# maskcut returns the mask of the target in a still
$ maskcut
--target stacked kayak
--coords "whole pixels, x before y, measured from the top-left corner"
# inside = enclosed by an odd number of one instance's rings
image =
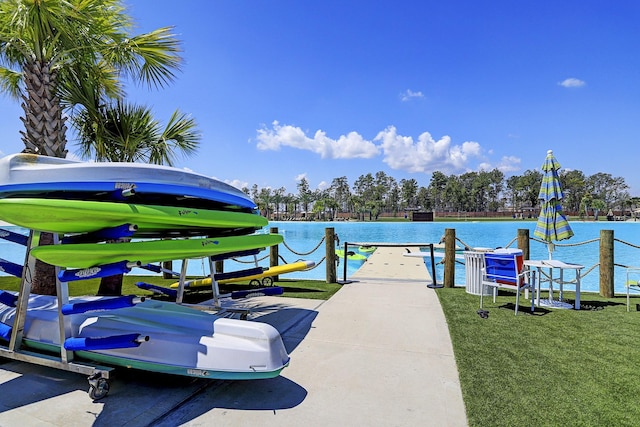
[[[59,277],[64,281],[95,277],[95,273],[114,274],[112,266],[121,266],[120,272],[127,272],[132,267],[167,261],[231,256],[246,251],[254,252],[283,242],[281,235],[255,233],[269,223],[259,213],[255,204],[245,194],[231,186],[206,176],[170,167],[132,163],[90,163],[26,154],[17,154],[0,159],[0,220],[30,229],[34,233],[49,232],[58,234],[62,243],[28,248],[31,257],[64,269],[82,269],[61,271]],[[6,298],[0,298],[0,351],[4,340],[14,342],[17,335],[13,325],[25,325],[20,332],[23,345],[43,351],[74,351],[79,357],[100,363],[199,377],[234,379],[264,378],[276,376],[290,361],[279,334],[271,325],[225,318],[174,303],[154,301],[139,302],[129,297],[105,297],[71,298],[66,301],[39,295],[15,298],[4,292]],[[27,310],[16,309],[15,304],[27,304]],[[16,319],[20,312],[26,312],[24,319]]]
[[[83,233],[112,228],[128,223],[136,224],[135,237],[174,237],[196,235],[215,236],[249,234],[267,225],[267,220],[258,214],[255,203],[239,190],[220,181],[198,174],[164,166],[132,163],[90,163],[26,154],[16,154],[0,159],[0,219],[26,228],[55,233]]]
[[[229,210],[245,210],[250,212],[256,209],[255,203],[241,191],[227,184],[203,175],[166,166],[123,162],[106,162],[94,163],[27,154],[15,154],[0,159],[0,178],[2,197],[39,197],[87,200],[129,200],[134,203],[157,205],[172,205],[184,207],[205,207]]]

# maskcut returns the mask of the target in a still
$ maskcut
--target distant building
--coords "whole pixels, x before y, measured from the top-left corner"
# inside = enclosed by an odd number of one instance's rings
[[[434,220],[434,216],[433,212],[412,212],[411,219],[412,221],[419,222],[433,222]]]

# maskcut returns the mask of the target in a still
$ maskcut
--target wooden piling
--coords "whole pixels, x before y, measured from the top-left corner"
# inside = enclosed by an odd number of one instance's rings
[[[608,298],[614,298],[614,230],[600,230],[600,295],[601,297]]]
[[[447,228],[445,231],[445,235],[444,239],[445,247],[444,274],[444,287],[449,288],[453,288],[455,285],[455,256],[456,238],[455,229]]]
[[[529,229],[518,229],[517,239],[517,243],[518,247],[523,253],[523,260],[530,260],[530,242]]]
[[[337,279],[335,246],[335,232],[333,227],[326,227],[325,230],[325,241],[326,271],[326,283],[336,283]],[[346,253],[344,262],[346,263]]]

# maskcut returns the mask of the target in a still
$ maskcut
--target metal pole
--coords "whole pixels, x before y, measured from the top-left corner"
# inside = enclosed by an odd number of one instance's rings
[[[270,267],[274,267],[278,265],[279,251],[279,245],[275,245],[270,247]],[[278,234],[278,228],[276,227],[271,227],[270,232],[272,234]],[[279,281],[279,276],[275,275],[277,276],[272,276],[272,280],[275,282]]]
[[[344,245],[344,249],[343,256],[344,254],[343,261],[343,281],[346,282],[347,278],[347,262],[348,258],[347,254],[348,242],[345,241]]]
[[[437,282],[436,273],[435,262],[434,249],[434,245],[429,243],[430,253],[431,271],[433,283],[432,284],[428,284],[427,287],[432,288],[440,288],[444,287],[444,284],[438,284]]]

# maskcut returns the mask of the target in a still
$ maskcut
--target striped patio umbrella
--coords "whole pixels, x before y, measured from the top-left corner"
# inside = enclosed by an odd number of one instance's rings
[[[554,156],[552,150],[549,150],[542,168],[544,174],[538,198],[541,199],[541,211],[534,232],[534,236],[546,242],[549,250],[549,258],[551,259],[554,246],[552,242],[571,238],[574,234],[567,220],[562,211],[561,200],[564,198],[559,179],[558,172],[561,166]]]

